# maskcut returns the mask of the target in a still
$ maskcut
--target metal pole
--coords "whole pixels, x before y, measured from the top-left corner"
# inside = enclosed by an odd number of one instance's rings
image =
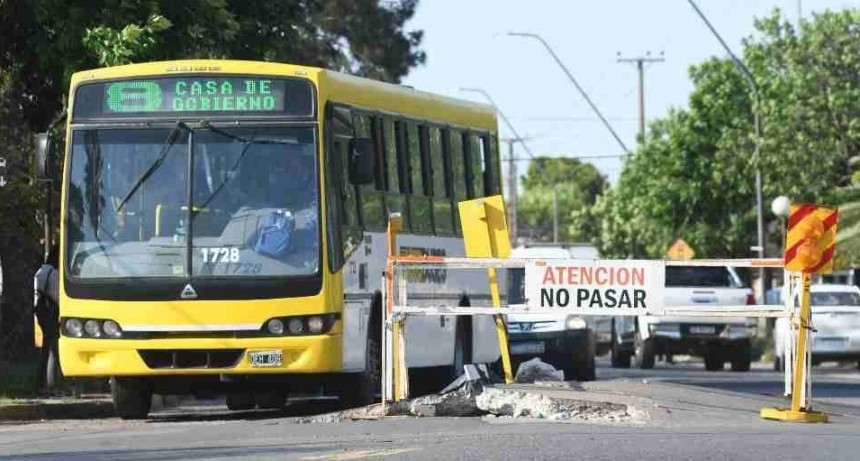
[[[750,71],[731,50],[723,39],[693,0],[688,0],[688,2],[719,42],[724,49],[729,55],[734,65],[741,73],[752,90],[754,97],[753,110],[755,129],[755,151],[754,155],[757,223],[757,252],[760,258],[764,258],[765,252],[763,199],[762,194],[762,181],[760,165],[760,155],[761,133],[759,110],[759,93],[757,85]],[[764,292],[766,288],[766,279],[765,268],[759,268],[759,276],[762,286],[760,302],[764,303]]]
[[[557,191],[557,187],[554,183],[552,190],[553,194],[552,200],[553,206],[553,243],[558,243],[558,208]]]
[[[579,84],[572,74],[558,57],[549,45],[540,35],[531,33],[508,32],[509,36],[529,37],[540,41],[555,61],[563,71],[595,113],[600,119],[604,125],[624,151],[629,154],[630,152],[622,140],[596,106],[585,91]]]
[[[511,241],[516,245],[517,233],[517,225],[518,183],[516,165],[513,146],[515,140],[508,140],[508,176],[509,186],[510,206],[508,207],[510,224],[509,223],[510,237]]]
[[[637,63],[638,72],[639,76],[639,131],[640,139],[644,142],[645,130],[645,124],[644,101],[644,65],[643,60],[639,59]]]

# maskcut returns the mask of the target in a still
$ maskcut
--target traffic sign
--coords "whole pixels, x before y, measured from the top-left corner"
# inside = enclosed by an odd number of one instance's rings
[[[688,260],[692,259],[695,255],[695,251],[682,239],[677,239],[673,244],[667,251],[666,256],[671,260]]]
[[[822,207],[812,204],[797,204],[792,206],[787,225],[787,230],[784,259],[785,267],[790,270],[810,274],[832,272],[838,219],[838,210],[831,208]]]

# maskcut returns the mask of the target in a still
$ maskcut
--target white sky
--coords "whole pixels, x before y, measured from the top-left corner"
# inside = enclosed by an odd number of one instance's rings
[[[422,90],[480,101],[481,95],[458,91],[462,87],[478,87],[488,92],[523,137],[531,137],[528,143],[535,155],[584,156],[610,156],[624,153],[540,43],[531,39],[506,36],[507,31],[539,33],[551,46],[607,118],[628,148],[633,149],[637,130],[637,73],[634,63],[616,63],[618,51],[624,57],[664,53],[666,62],[648,65],[645,74],[645,118],[664,116],[670,107],[685,106],[692,87],[687,76],[687,68],[712,56],[726,56],[719,44],[685,0],[422,0],[408,28],[425,30],[423,46],[428,56],[425,66],[412,70],[403,83]],[[735,52],[741,53],[741,40],[752,33],[754,18],[768,15],[777,6],[794,22],[798,16],[798,5],[805,19],[818,10],[860,7],[860,0],[697,0],[699,6]],[[621,160],[616,158],[589,160],[614,182],[620,172]],[[501,137],[512,136],[500,119]],[[519,174],[524,174],[526,161],[518,163]],[[525,152],[518,150],[516,157],[526,157]]]

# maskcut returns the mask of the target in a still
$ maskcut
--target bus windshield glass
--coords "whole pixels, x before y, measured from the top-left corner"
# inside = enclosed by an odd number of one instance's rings
[[[217,128],[206,126],[195,129],[90,129],[73,131],[67,205],[67,269],[72,277],[84,279],[140,277],[286,277],[316,274],[319,266],[318,195],[315,132],[311,127]]]

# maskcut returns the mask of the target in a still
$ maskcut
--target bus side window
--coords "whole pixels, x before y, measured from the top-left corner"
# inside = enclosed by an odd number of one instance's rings
[[[386,222],[389,214],[399,212],[403,219],[403,225],[404,229],[410,229],[409,219],[404,206],[404,198],[401,192],[400,183],[400,171],[398,157],[398,139],[395,121],[388,117],[384,117],[382,124],[383,131],[382,136],[384,144],[384,159],[386,186],[385,203],[387,207],[386,214]]]
[[[355,186],[349,182],[347,169],[349,140],[353,137],[353,129],[349,110],[342,107],[329,107],[327,112],[326,127],[327,140],[325,160],[326,176],[326,198],[328,222],[329,248],[329,258],[330,268],[333,273],[341,268],[347,258],[360,243],[362,233],[358,219]]]
[[[469,133],[465,136],[467,140],[465,153],[467,160],[466,164],[467,190],[469,198],[479,198],[485,196],[484,181],[484,162],[485,156],[483,148],[483,144],[477,135],[473,133]]]
[[[461,233],[458,206],[458,202],[463,201],[467,199],[466,175],[463,142],[463,133],[459,130],[449,130],[447,155],[451,168],[451,181],[453,194],[454,220],[454,229],[458,237]]]
[[[501,195],[501,187],[500,166],[497,159],[498,151],[497,139],[495,135],[483,135],[481,138],[481,144],[483,148],[485,172],[484,173],[484,184],[486,196]]]
[[[431,179],[429,183],[432,196],[434,230],[437,235],[449,236],[454,234],[453,219],[449,182],[449,168],[444,156],[444,149],[443,134],[439,127],[431,126],[428,130],[429,158],[429,175]]]
[[[431,204],[428,191],[424,181],[427,167],[426,152],[426,147],[422,140],[422,134],[425,130],[424,126],[419,127],[415,122],[405,122],[406,146],[409,185],[408,190],[409,194],[409,205],[410,219],[414,233],[431,234],[433,230]]]
[[[358,206],[360,217],[365,229],[375,231],[381,231],[385,229],[387,221],[385,213],[384,200],[381,192],[384,188],[383,165],[381,161],[381,145],[377,119],[366,114],[354,114],[354,131],[356,137],[371,139],[374,147],[375,159],[375,184],[362,185],[358,187]]]

